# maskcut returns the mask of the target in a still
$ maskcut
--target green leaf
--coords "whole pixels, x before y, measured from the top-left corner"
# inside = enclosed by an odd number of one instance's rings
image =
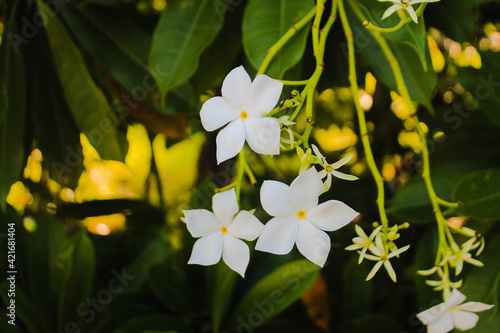
[[[25,43],[26,39],[20,33],[17,24],[17,5],[21,2],[16,2],[9,15],[9,19],[7,23],[3,42],[0,47],[0,208],[5,211],[6,207],[6,198],[10,190],[11,185],[19,179],[24,165],[26,155],[26,151],[24,143],[26,111],[26,92],[25,69],[23,63],[23,51],[20,45]]]
[[[66,100],[79,127],[99,153],[103,159],[110,159],[123,161],[126,153],[128,144],[126,138],[126,133],[118,128],[121,124],[117,117],[112,111],[103,93],[95,84],[86,67],[81,54],[58,18],[54,15],[50,11],[42,1],[37,1],[39,9],[47,18],[46,28],[51,46],[54,59]]]
[[[231,317],[232,326],[251,323],[256,321],[255,317],[259,317],[259,324],[267,320],[284,310],[296,301],[305,291],[309,289],[316,279],[320,271],[320,267],[305,259],[300,259],[285,264],[281,266],[255,284],[243,297],[239,302]]]
[[[269,48],[273,46],[290,28],[312,10],[314,6],[314,1],[310,0],[250,0],[245,10],[242,29],[243,35],[243,44],[245,52],[250,62],[256,69],[260,67],[266,56]],[[274,78],[280,79],[284,76],[285,72],[299,62],[303,55],[305,48],[307,38],[310,24],[304,27],[293,36],[275,56],[266,71],[266,74]]]
[[[13,290],[15,295],[10,294],[12,293],[9,280],[2,282],[0,289],[0,293],[2,298],[6,305],[11,306],[11,300],[15,301],[14,305],[15,309],[14,313],[16,318],[15,323],[17,326],[19,318],[24,323],[29,333],[42,333],[49,332],[47,325],[46,320],[38,310],[38,309],[30,300],[20,287],[17,284]],[[6,318],[2,318],[2,321],[6,321],[13,318],[8,317]],[[10,329],[5,332],[12,332]],[[6,312],[11,310],[5,309]]]
[[[498,259],[498,253],[500,253],[500,238],[499,229],[496,227],[496,236],[490,241],[487,239],[485,250],[478,258],[485,265],[482,268],[476,267],[464,278],[464,286],[462,291],[467,297],[467,301],[474,301],[496,305],[491,309],[478,314],[480,318],[475,328],[470,330],[471,333],[481,333],[500,332],[500,317],[499,313],[500,303],[500,262]]]
[[[185,314],[191,311],[196,300],[196,296],[194,292],[194,288],[172,267],[172,263],[167,263],[163,262],[155,265],[150,268],[148,281],[151,289],[159,300],[170,310],[175,313]]]
[[[223,18],[212,0],[203,0],[199,1],[189,0],[179,0],[173,2],[162,15],[155,30],[149,60],[150,65],[154,72],[163,96],[172,88],[188,80],[195,72],[198,66],[200,54],[214,40],[222,26]]]
[[[157,87],[151,83],[153,79],[152,75],[147,69],[145,64],[144,64],[115,39],[107,30],[102,29],[96,21],[73,3],[70,3],[64,6],[61,6],[60,11],[62,17],[67,24],[72,33],[92,55],[99,59],[116,79],[129,89],[132,89],[144,86],[144,82],[148,82],[147,86],[154,86],[154,91]]]
[[[469,0],[455,0],[452,7],[449,1],[442,1],[434,3],[428,5],[424,11],[427,23],[431,26],[436,28],[443,32],[448,37],[458,42],[469,42],[475,39],[476,30],[475,23],[476,8],[477,4]]]
[[[82,229],[67,241],[62,250],[57,257],[52,268],[52,287],[58,291],[59,297],[57,311],[58,315],[57,317],[58,329],[62,330],[66,329],[66,325],[71,322],[78,324],[83,324],[83,317],[77,315],[89,296],[92,288],[95,263],[94,250],[92,243],[88,237],[86,229]]]
[[[158,315],[154,314],[145,316],[137,317],[130,320],[121,328],[115,331],[118,333],[133,333],[147,331],[158,331],[163,332],[165,331],[170,332],[170,331],[187,333],[192,332],[190,328],[178,317],[163,315]]]
[[[212,324],[215,330],[218,331],[222,320],[226,314],[234,292],[235,283],[239,276],[238,274],[231,269],[224,263],[219,262],[218,264],[210,268],[208,272],[208,283],[210,290],[209,298],[210,298]]]
[[[415,57],[415,48],[420,46],[413,45],[411,48],[407,43],[396,43],[388,39],[387,42],[398,63],[411,98],[424,106],[429,110],[431,114],[435,113],[433,108],[431,99],[437,82],[437,77],[431,65],[426,69],[422,66],[422,62],[419,57]],[[388,88],[394,91],[398,91],[396,81],[392,69],[388,60],[377,42],[370,31],[363,26],[363,21],[353,11],[352,6],[357,4],[353,1],[349,1],[349,5],[346,9],[353,32],[356,46],[363,54],[367,62],[373,69],[381,80],[386,84]],[[425,55],[428,63],[430,63],[430,56],[427,43],[425,42]]]
[[[474,104],[470,107],[474,109],[478,107],[484,112],[498,125],[500,124],[500,95],[498,91],[500,87],[500,65],[498,65],[498,55],[494,54],[491,52],[480,52],[482,67],[479,69],[468,67],[458,67],[459,81],[472,95]]]
[[[345,315],[345,321],[349,322],[364,315],[369,314],[372,308],[373,294],[373,284],[365,281],[371,269],[371,265],[362,264],[358,265],[358,256],[353,255],[345,265],[343,270],[342,279],[344,288],[343,289],[343,294],[348,296],[343,299],[343,318]]]
[[[490,169],[488,170],[483,170],[472,173],[466,176],[457,183],[453,190],[452,197],[454,201],[459,201],[464,204],[453,211],[459,214],[483,220],[497,218],[500,216],[500,169]]]

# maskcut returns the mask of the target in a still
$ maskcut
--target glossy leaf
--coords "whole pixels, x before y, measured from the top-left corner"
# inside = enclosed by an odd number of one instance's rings
[[[217,9],[212,0],[195,1],[191,0],[177,0],[170,4],[168,9],[162,14],[154,33],[149,62],[151,67],[154,71],[156,78],[163,96],[172,88],[188,80],[196,72],[201,52],[214,40],[222,26],[223,18]]]
[[[258,316],[263,319],[259,322],[265,321],[284,310],[297,300],[314,282],[317,278],[320,271],[320,267],[305,259],[299,259],[283,265],[256,283],[243,297],[237,305],[231,317],[234,326],[243,323],[253,322],[255,319],[250,318]]]
[[[6,198],[10,190],[10,186],[19,179],[25,161],[26,151],[24,143],[26,111],[26,92],[25,69],[23,62],[23,49],[22,45],[26,39],[21,34],[17,25],[17,5],[21,2],[16,2],[11,11],[9,20],[4,33],[5,39],[0,48],[0,208],[5,211],[6,207]]]
[[[434,111],[431,100],[437,81],[436,74],[431,66],[427,66],[426,71],[419,57],[415,57],[415,46],[410,47],[407,43],[396,43],[390,40],[386,40],[401,69],[402,74],[411,98],[415,101],[422,104],[434,115]],[[377,75],[391,90],[398,91],[396,81],[391,67],[388,60],[377,42],[370,31],[363,26],[363,22],[366,17],[362,19],[355,14],[350,6],[357,6],[354,1],[350,1],[347,13],[349,17],[349,21],[354,34],[354,39],[357,49],[361,51],[369,65],[373,68]],[[430,57],[427,43],[425,43],[425,54],[428,64],[430,61]]]
[[[110,159],[123,161],[127,150],[127,144],[125,131],[119,129],[120,123],[118,119],[111,109],[102,91],[96,85],[88,72],[81,54],[60,21],[57,16],[52,15],[50,11],[42,1],[37,1],[40,11],[46,15],[47,19],[46,27],[50,42],[54,59],[63,90],[65,98],[80,129],[88,138],[90,142],[97,150],[103,159]]]
[[[267,54],[269,48],[273,46],[290,28],[307,14],[314,7],[314,1],[308,0],[250,0],[245,10],[242,29],[244,50],[251,64],[257,69],[259,68]],[[303,55],[305,47],[310,25],[307,25],[296,33],[277,54],[266,71],[266,74],[277,79],[282,78],[288,69],[289,69],[299,62]]]
[[[72,238],[68,239],[62,250],[57,257],[52,268],[52,287],[58,291],[57,321],[59,330],[63,330],[70,321],[81,325],[83,322],[83,317],[78,314],[77,310],[82,308],[81,304],[85,304],[87,299],[90,295],[94,274],[95,265],[94,250],[92,243],[87,235],[87,231],[83,229],[76,233]]]
[[[466,176],[457,183],[453,190],[452,197],[454,201],[459,201],[463,203],[460,207],[456,208],[455,212],[464,216],[469,216],[478,219],[491,219],[500,217],[500,169],[489,169],[475,172]]]

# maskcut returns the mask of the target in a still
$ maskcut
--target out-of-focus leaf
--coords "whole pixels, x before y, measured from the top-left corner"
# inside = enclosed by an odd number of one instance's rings
[[[143,63],[132,54],[111,35],[106,30],[102,29],[94,19],[81,10],[74,4],[74,3],[70,3],[60,7],[61,16],[68,25],[72,33],[92,55],[99,59],[116,79],[129,89],[143,87],[148,82],[148,90],[153,91],[157,89],[156,84],[151,84],[154,80],[152,75]]]
[[[442,292],[432,290],[425,282],[427,280],[432,280],[439,279],[437,275],[426,276],[418,275],[415,271],[422,270],[427,270],[434,267],[437,248],[439,240],[437,231],[435,227],[431,226],[424,232],[418,242],[416,249],[414,271],[417,302],[422,308],[428,308],[440,302],[439,298]]]
[[[19,286],[15,286],[13,290],[14,294],[11,294],[10,280],[6,280],[0,286],[0,293],[3,300],[8,306],[11,306],[10,300],[14,300],[14,312],[15,318],[14,322],[17,324],[19,319],[24,323],[29,333],[41,333],[48,332],[48,329],[46,320],[38,310],[38,309],[30,300]],[[2,318],[2,321],[7,322],[11,317]],[[4,332],[11,332],[9,329]],[[9,309],[6,310],[10,313]]]
[[[466,0],[455,0],[452,7],[449,1],[442,1],[430,4],[425,9],[424,14],[429,25],[442,31],[448,37],[456,41],[461,42],[470,41],[474,40],[475,32],[475,23],[476,5],[474,1]],[[456,19],[459,17],[459,21]]]
[[[57,312],[58,313],[57,320],[59,330],[64,330],[67,323],[72,322],[78,323],[81,328],[83,321],[83,317],[78,315],[79,308],[81,308],[81,304],[85,304],[87,298],[90,294],[93,282],[95,262],[93,245],[87,235],[87,231],[83,229],[67,240],[62,250],[57,257],[52,268],[52,287],[58,291],[59,297]]]
[[[172,266],[172,264],[161,263],[155,265],[150,268],[148,282],[151,289],[159,300],[170,310],[175,313],[185,314],[193,310],[196,297],[193,287],[187,282],[185,278],[178,273]]]
[[[460,207],[455,208],[455,212],[462,215],[472,217],[478,219],[491,219],[500,217],[500,169],[489,169],[475,172],[466,176],[457,183],[453,190],[452,197],[454,201],[459,201],[463,203]]]
[[[352,255],[349,261],[345,264],[342,275],[343,286],[342,290],[343,292],[342,317],[346,322],[362,316],[370,312],[373,299],[373,284],[365,281],[371,269],[371,265],[364,263],[358,265],[358,256]]]
[[[320,267],[305,259],[300,259],[285,264],[278,268],[255,284],[243,297],[238,303],[231,317],[232,326],[236,326],[245,323],[254,322],[249,318],[258,315],[261,319],[259,325],[285,309],[295,302],[314,283],[320,271]]]
[[[242,26],[244,50],[251,63],[256,69],[260,67],[270,48],[296,23],[306,15],[314,6],[314,1],[308,0],[251,0],[246,7]],[[310,25],[306,25],[292,37],[275,57],[265,72],[270,76],[278,79],[283,77],[286,71],[299,62],[303,55]]]
[[[311,287],[300,297],[305,307],[310,319],[319,327],[325,331],[330,331],[330,314],[328,294],[328,290],[325,278],[320,274],[317,279]]]
[[[62,204],[58,211],[58,216],[71,217],[79,219],[83,219],[87,217],[94,216],[108,215],[122,212],[129,209],[134,209],[143,206],[150,206],[140,201],[124,199],[112,199],[108,200],[97,200],[80,203],[68,203]]]
[[[111,109],[103,93],[95,84],[86,67],[81,54],[60,21],[42,1],[37,1],[39,9],[47,18],[46,27],[54,59],[66,100],[80,129],[84,133],[103,159],[124,160],[128,145],[125,132],[119,129],[120,123],[118,119]]]
[[[212,0],[195,1],[191,0],[178,0],[171,3],[168,8],[162,15],[155,30],[150,54],[149,63],[154,72],[163,96],[172,88],[188,80],[197,69],[201,52],[214,40],[222,26],[223,18]]]
[[[62,184],[71,188],[76,188],[84,164],[75,159],[73,154],[82,156],[79,147],[80,143],[79,130],[66,101],[61,93],[62,89],[52,57],[48,40],[44,30],[40,30],[38,34],[27,43],[26,64],[29,81],[27,81],[28,91],[27,105],[33,128],[33,134],[38,143],[38,147],[43,153],[44,162],[47,166],[52,178]]]
[[[10,13],[8,23],[5,28],[4,39],[0,48],[0,208],[5,211],[6,207],[6,198],[9,192],[11,185],[16,182],[20,176],[25,161],[26,151],[24,144],[26,109],[26,91],[25,70],[23,62],[23,50],[22,45],[25,39],[20,32],[18,26],[18,4],[21,2],[15,2]]]
[[[478,107],[493,119],[496,124],[500,124],[500,96],[499,92],[500,86],[500,66],[498,63],[498,55],[491,52],[480,52],[482,64],[481,70],[469,67],[458,67],[459,77],[460,83],[471,93],[474,100],[478,105],[473,105],[473,107]]]
[[[495,305],[493,308],[482,313],[478,313],[480,318],[475,328],[470,330],[471,333],[488,333],[500,331],[500,317],[499,313],[500,303],[500,262],[498,259],[498,254],[500,251],[500,234],[498,234],[499,229],[496,227],[496,236],[490,240],[487,238],[486,247],[482,255],[477,259],[484,263],[484,267],[474,267],[472,271],[464,278],[464,286],[462,291],[467,297],[467,301],[475,301]]]
[[[434,111],[431,100],[437,81],[436,74],[431,66],[427,66],[427,70],[425,70],[419,57],[415,57],[415,45],[411,47],[406,43],[396,43],[387,39],[387,42],[398,63],[411,98],[415,101],[422,104],[434,115]],[[392,69],[388,60],[377,42],[370,31],[363,26],[364,16],[363,20],[355,14],[351,6],[357,6],[356,2],[350,1],[346,9],[354,36],[354,40],[357,48],[364,54],[366,60],[374,70],[379,78],[392,90],[398,91],[396,81]],[[427,59],[427,63],[430,63],[430,56],[427,43],[425,43],[425,55]]]
[[[234,292],[235,283],[238,278],[238,274],[232,270],[223,262],[220,262],[211,268],[208,273],[208,278],[207,278],[210,291],[209,298],[210,296],[211,314],[212,324],[215,330],[219,329],[222,320],[228,311],[228,307],[231,301]]]
[[[143,332],[144,330],[151,331],[170,332],[170,331],[187,333],[192,332],[191,330],[181,318],[177,317],[164,315],[155,314],[145,316],[137,317],[130,320],[121,328],[115,331],[118,333],[132,333]]]

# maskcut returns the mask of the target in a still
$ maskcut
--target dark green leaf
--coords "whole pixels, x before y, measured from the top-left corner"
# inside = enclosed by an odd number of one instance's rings
[[[222,320],[228,311],[228,307],[231,301],[234,291],[235,283],[238,279],[239,275],[228,267],[225,263],[220,262],[208,271],[208,283],[210,290],[210,294],[211,314],[212,324],[216,330],[218,330],[222,321]]]
[[[82,305],[85,306],[86,301],[90,294],[93,281],[95,262],[93,245],[87,235],[87,231],[83,229],[66,241],[62,250],[57,257],[52,268],[52,287],[58,291],[59,297],[57,312],[57,317],[58,329],[64,330],[66,325],[71,322],[82,325],[84,317],[76,315],[81,311]]]
[[[495,305],[493,308],[482,313],[478,313],[480,318],[475,328],[470,330],[471,333],[488,333],[500,331],[500,317],[499,313],[500,303],[500,262],[498,259],[498,253],[500,253],[500,235],[497,233],[495,238],[490,241],[487,240],[486,247],[483,254],[478,259],[485,265],[482,268],[476,267],[464,278],[464,287],[462,291],[467,297],[467,301],[475,301]]]
[[[46,320],[38,310],[38,309],[30,300],[19,286],[16,286],[12,289],[9,280],[2,282],[0,289],[0,293],[3,300],[8,306],[12,307],[10,301],[14,300],[15,302],[13,306],[15,309],[14,313],[15,323],[18,324],[19,319],[24,323],[29,333],[41,333],[48,332],[48,329]],[[5,321],[12,319],[9,317],[1,319]],[[11,294],[11,289],[16,294],[14,295]],[[10,310],[6,310],[10,313]],[[5,332],[11,332],[10,330]]]
[[[218,12],[213,0],[203,0],[199,1],[187,0],[179,0],[173,2],[161,17],[154,34],[149,61],[151,67],[154,71],[158,83],[163,96],[172,88],[188,80],[195,72],[198,66],[200,54],[214,40],[222,26],[223,16]]]
[[[26,109],[26,93],[25,70],[23,62],[23,49],[21,44],[25,44],[28,40],[22,36],[17,25],[17,5],[21,2],[16,2],[12,8],[4,35],[4,39],[0,47],[0,208],[5,211],[6,207],[6,198],[9,192],[11,185],[19,179],[25,161],[26,151],[24,144]]]
[[[250,0],[245,10],[242,29],[243,35],[243,45],[248,58],[252,65],[257,69],[261,66],[270,48],[296,23],[312,10],[314,6],[314,1],[308,0]],[[282,78],[287,70],[299,62],[303,55],[305,47],[310,25],[306,25],[292,37],[276,55],[265,73],[274,78]]]
[[[371,269],[371,265],[367,265],[366,263],[358,264],[358,258],[356,255],[352,255],[344,267],[342,278],[343,278],[343,293],[346,297],[343,298],[342,314],[346,321],[350,321],[370,312],[373,298],[373,284],[365,281]]]
[[[128,321],[122,328],[117,330],[116,333],[133,333],[142,332],[146,330],[151,331],[171,331],[187,333],[191,332],[188,326],[178,317],[163,315],[148,315],[134,318]]]
[[[52,49],[54,59],[66,100],[79,127],[99,153],[102,158],[123,161],[128,145],[125,132],[119,129],[120,123],[118,119],[111,109],[103,93],[95,84],[86,67],[81,54],[60,21],[50,11],[42,1],[37,2],[41,12],[47,17],[46,27]]]
[[[265,321],[284,310],[296,301],[315,281],[320,271],[320,267],[305,259],[299,259],[283,265],[259,281],[245,294],[236,307],[231,317],[233,326],[243,323],[253,322],[255,316],[262,318],[259,322]]]
[[[474,1],[466,0],[454,0],[452,6],[450,6],[451,1],[442,1],[435,3],[429,4],[426,8],[424,12],[425,17],[428,24],[440,30],[448,37],[456,41],[461,42],[470,41],[474,40],[475,32],[475,23],[476,5]],[[457,20],[458,16],[461,20]]]
[[[463,205],[455,209],[456,213],[478,219],[491,219],[500,217],[500,169],[490,169],[475,172],[466,176],[457,183],[453,190],[452,197],[454,201],[461,201]]]
[[[436,74],[431,66],[427,66],[427,70],[425,70],[419,57],[415,57],[415,47],[422,47],[414,45],[411,47],[406,43],[396,43],[390,40],[386,39],[388,44],[398,63],[411,98],[424,106],[434,115],[434,111],[431,100],[437,81]],[[391,90],[398,91],[394,74],[389,62],[382,50],[370,31],[363,26],[363,22],[366,17],[362,19],[352,12],[352,7],[346,7],[354,37],[356,46],[363,54],[366,60],[376,73],[377,75]],[[427,43],[425,41],[425,52],[427,63],[430,63],[430,56]],[[350,6],[356,6],[355,1],[349,1]]]
[[[111,35],[106,30],[102,29],[94,19],[81,10],[72,2],[65,6],[61,6],[61,13],[62,17],[68,25],[73,35],[97,58],[101,61],[116,79],[129,89],[133,89],[137,87],[143,87],[145,82],[156,89],[156,85],[153,85],[154,80],[151,74],[143,63],[132,54]]]

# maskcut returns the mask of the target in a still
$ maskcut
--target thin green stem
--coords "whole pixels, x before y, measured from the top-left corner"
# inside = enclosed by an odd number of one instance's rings
[[[300,20],[289,29],[269,50],[257,73],[257,75],[265,73],[265,72],[276,54],[278,53],[289,40],[310,21],[315,17],[316,11],[316,6],[307,14]]]
[[[455,208],[460,206],[460,202],[452,202],[446,201],[438,197],[437,198],[438,203],[442,206],[448,207]]]
[[[379,171],[374,158],[369,139],[367,126],[364,111],[361,106],[358,96],[359,87],[357,81],[353,34],[348,21],[347,18],[344,7],[343,0],[339,0],[339,14],[344,30],[348,45],[349,81],[358,119],[363,148],[365,152],[366,161],[375,181],[377,189],[377,204],[380,217],[384,229],[384,233],[387,233],[389,226],[387,215],[385,208],[385,195],[383,177]]]
[[[389,28],[385,28],[379,27],[367,20],[364,21],[363,24],[367,29],[378,32],[385,33],[389,33],[394,32],[398,30],[405,25],[406,21],[406,19],[402,19],[396,26]]]
[[[295,81],[283,80],[278,80],[281,82],[285,85],[306,85],[308,82],[308,80]]]

